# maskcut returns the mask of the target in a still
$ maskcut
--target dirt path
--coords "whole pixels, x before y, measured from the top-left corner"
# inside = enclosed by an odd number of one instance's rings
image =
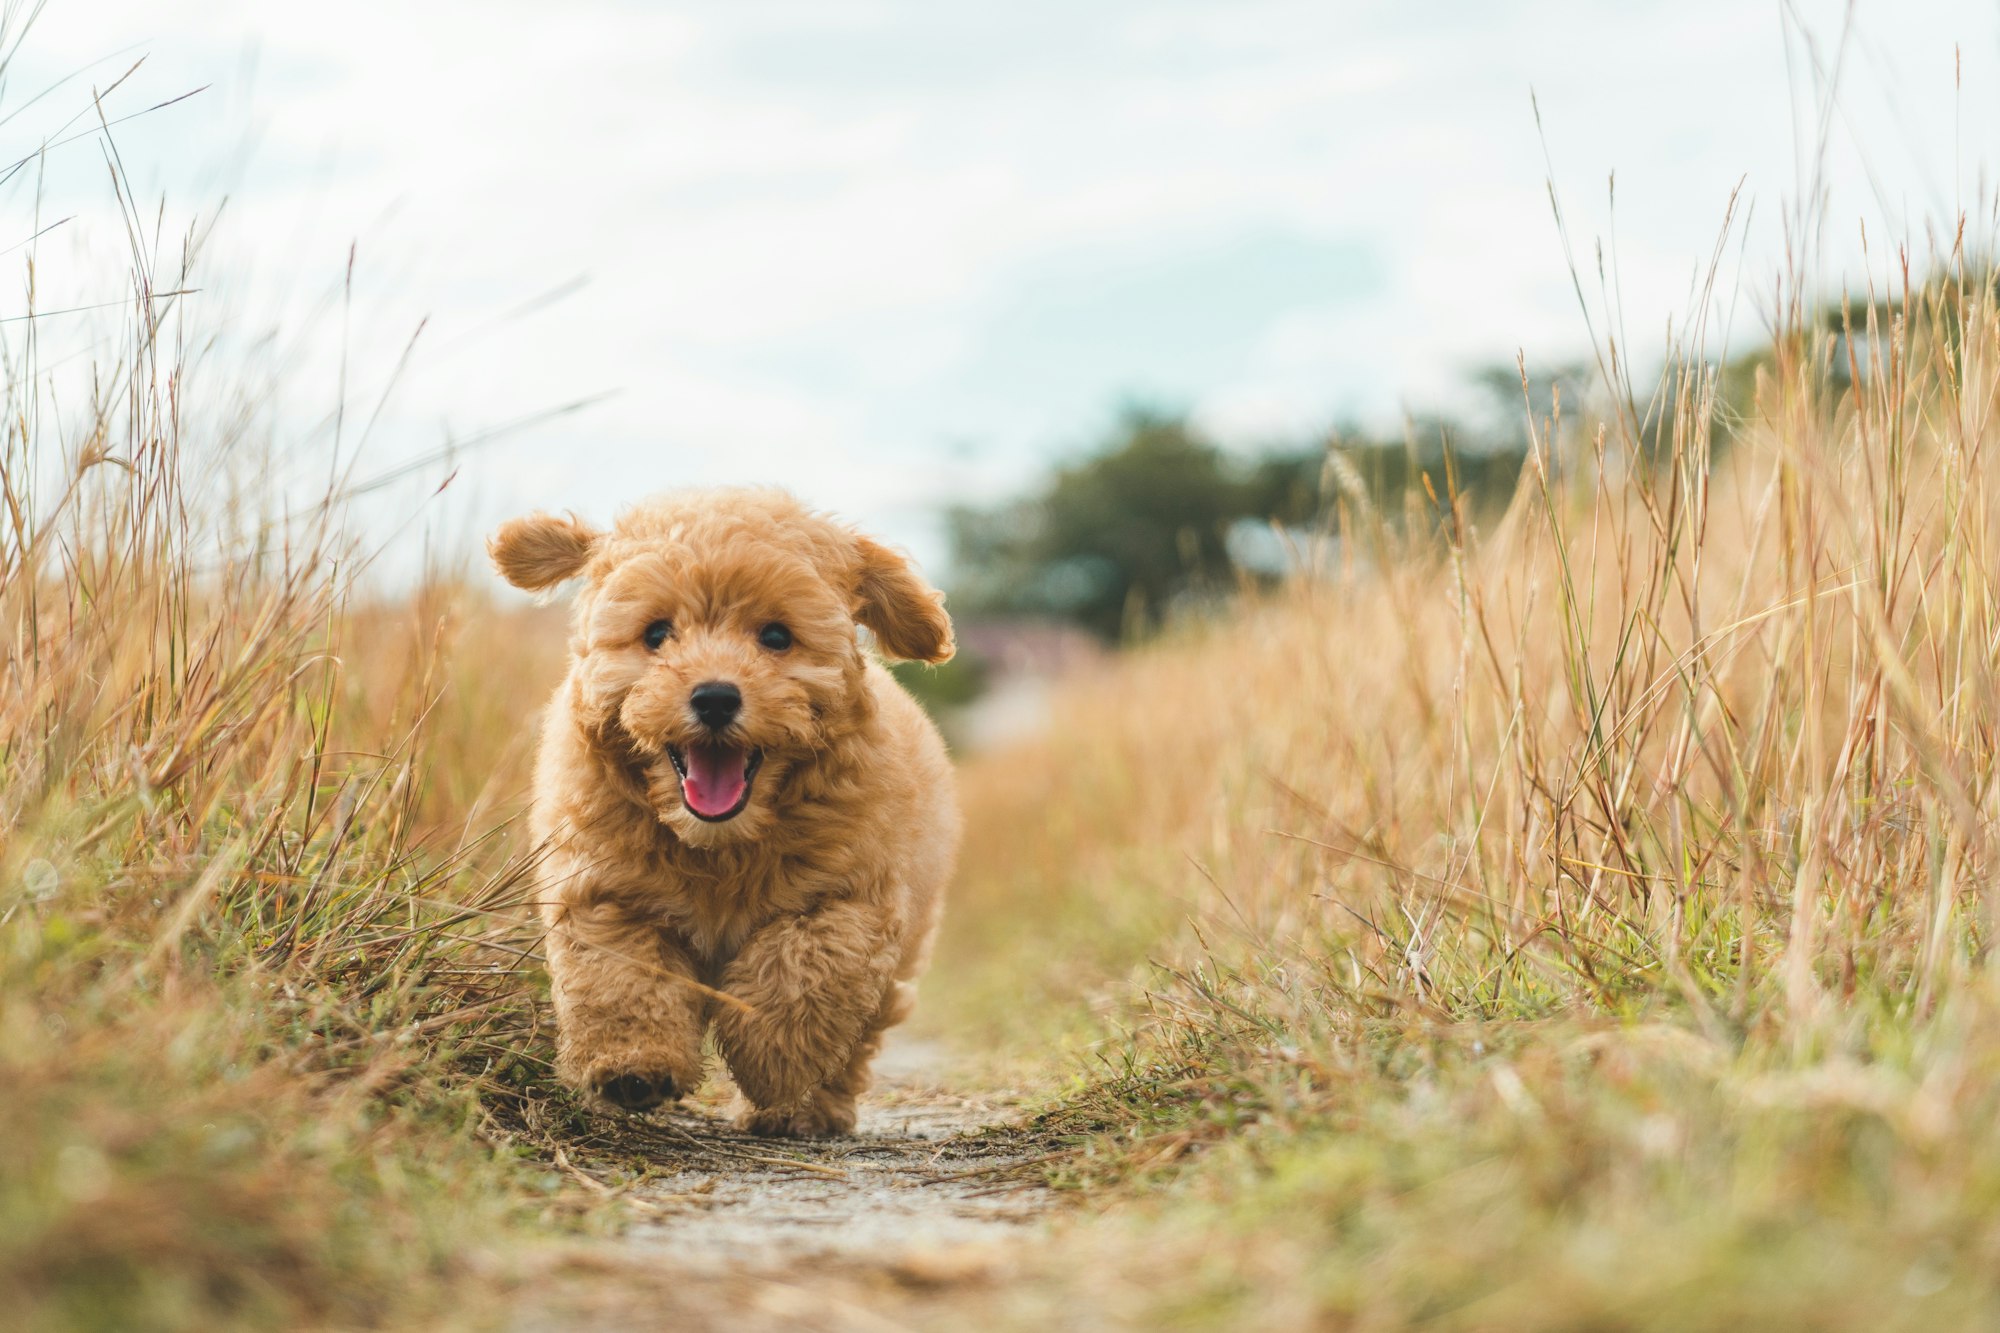
[[[625,1122],[620,1156],[644,1155],[649,1177],[616,1194],[637,1220],[621,1235],[568,1257],[562,1276],[517,1315],[515,1329],[569,1328],[883,1329],[931,1323],[927,1311],[1006,1277],[1014,1250],[1034,1238],[1053,1199],[1034,1168],[1047,1146],[1017,1126],[1018,1108],[1006,1095],[970,1095],[954,1087],[947,1053],[935,1043],[892,1034],[854,1136],[814,1143],[762,1140],[738,1134],[720,1114],[725,1094],[711,1091],[694,1103]]]

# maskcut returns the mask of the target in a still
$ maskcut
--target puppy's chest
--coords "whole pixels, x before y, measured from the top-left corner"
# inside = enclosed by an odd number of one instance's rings
[[[824,896],[824,886],[813,876],[795,867],[750,865],[739,867],[696,867],[693,874],[677,866],[667,872],[659,906],[663,922],[675,931],[704,963],[717,970],[727,965],[757,931],[773,921],[806,913]]]

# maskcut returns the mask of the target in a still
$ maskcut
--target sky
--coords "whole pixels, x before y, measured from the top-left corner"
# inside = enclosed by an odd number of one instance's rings
[[[1645,358],[1699,314],[1693,293],[1738,198],[1710,318],[1712,348],[1757,338],[1778,277],[1802,250],[1800,216],[1818,220],[1806,266],[1829,289],[1887,271],[1900,243],[1921,263],[1961,209],[1989,236],[2000,107],[2000,5],[1724,0],[1380,3],[858,0],[715,4],[431,0],[322,7],[211,0],[50,0],[23,33],[24,6],[9,7],[0,146],[9,162],[57,144],[0,192],[0,320],[26,310],[30,256],[39,310],[117,300],[128,289],[132,255],[106,163],[109,143],[163,255],[191,228],[211,227],[180,322],[215,345],[208,357],[283,379],[268,426],[299,486],[321,482],[339,421],[340,465],[365,478],[431,458],[364,512],[405,550],[460,551],[501,516],[543,506],[607,520],[627,500],[672,485],[780,483],[942,564],[941,506],[1002,498],[1098,440],[1130,401],[1184,410],[1235,448],[1303,438],[1339,421],[1392,430],[1404,412],[1466,405],[1469,372],[1525,354],[1530,369],[1580,358],[1609,329]],[[116,337],[114,316],[84,314],[35,322],[74,373]],[[1552,183],[1593,305],[1600,245],[1618,299],[1586,325],[1550,209]],[[90,100],[142,56],[145,62],[104,99],[105,131]]]

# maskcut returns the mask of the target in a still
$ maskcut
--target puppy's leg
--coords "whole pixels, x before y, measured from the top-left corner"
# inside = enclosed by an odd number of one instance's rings
[[[693,1090],[702,1078],[701,1039],[705,1024],[705,996],[693,983],[698,974],[694,963],[678,942],[651,920],[638,919],[614,903],[580,894],[568,895],[548,913],[547,952],[558,1030],[558,1072],[570,1084],[629,1110],[643,1110]]]
[[[885,1030],[905,1019],[913,1006],[915,988],[911,983],[897,982],[892,985],[843,1068],[791,1107],[759,1107],[746,1101],[734,1111],[738,1125],[748,1132],[769,1137],[817,1138],[852,1133],[857,1123],[857,1098],[873,1084],[872,1062],[880,1050]]]
[[[853,1125],[853,1095],[864,1083],[899,950],[896,933],[883,911],[853,903],[835,903],[803,916],[776,921],[754,934],[724,973],[721,988],[745,1006],[719,1005],[716,1020],[718,1043],[748,1106],[738,1120],[751,1131],[782,1134],[843,1132]],[[808,1105],[824,1089],[832,1099],[825,1115]],[[851,1071],[859,1083],[847,1093],[838,1090]]]

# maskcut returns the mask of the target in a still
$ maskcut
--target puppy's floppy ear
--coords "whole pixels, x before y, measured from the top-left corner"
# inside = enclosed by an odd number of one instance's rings
[[[549,589],[581,571],[601,534],[572,516],[556,516],[539,512],[505,522],[488,540],[487,549],[494,566],[505,579],[518,588],[534,591]]]
[[[871,631],[885,654],[891,657],[938,664],[951,658],[955,652],[952,624],[943,607],[944,595],[927,584],[900,554],[866,537],[855,538],[859,560],[856,619]]]

